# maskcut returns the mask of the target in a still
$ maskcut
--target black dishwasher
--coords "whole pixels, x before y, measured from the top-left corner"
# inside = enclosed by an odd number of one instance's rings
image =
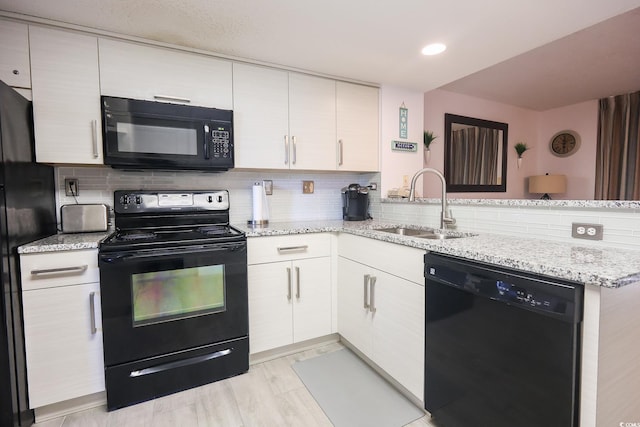
[[[584,286],[577,283],[543,277],[445,256],[427,253],[425,257],[426,300],[425,379],[425,408],[432,416],[434,425],[445,427],[578,427],[579,356]]]

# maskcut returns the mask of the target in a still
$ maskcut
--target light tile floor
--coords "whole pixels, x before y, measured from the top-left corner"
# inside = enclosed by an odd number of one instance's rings
[[[302,426],[307,427],[332,425],[292,368],[292,364],[297,361],[344,348],[340,343],[333,343],[313,349],[261,363],[252,365],[248,373],[221,381],[111,412],[107,412],[104,406],[35,424],[34,427],[204,427]],[[408,425],[412,427],[435,427],[428,421],[430,417],[426,416]]]

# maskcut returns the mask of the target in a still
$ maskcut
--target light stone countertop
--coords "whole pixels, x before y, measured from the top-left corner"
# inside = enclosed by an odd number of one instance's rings
[[[612,209],[640,209],[640,201],[610,200],[554,200],[532,199],[465,199],[447,198],[447,204],[452,205],[496,206],[521,207],[566,208]],[[418,198],[411,204],[441,204],[441,199],[437,198]],[[380,202],[385,203],[408,204],[408,198],[382,198]]]
[[[24,254],[51,252],[90,249],[97,249],[101,241],[110,235],[113,231],[105,232],[66,234],[62,233],[50,236],[18,247],[18,254]]]
[[[248,238],[270,236],[326,232],[343,232],[457,257],[533,273],[599,286],[615,288],[635,283],[640,284],[640,251],[626,249],[593,247],[570,243],[483,233],[476,235],[457,239],[431,240],[388,233],[376,230],[381,228],[401,226],[411,226],[407,224],[390,223],[371,220],[367,221],[318,220],[314,221],[275,222],[264,228],[253,228],[243,224],[232,224],[245,232]],[[110,232],[97,233],[58,234],[18,247],[18,253],[23,254],[99,248],[99,244]]]
[[[375,229],[411,225],[375,221],[345,222],[339,221],[312,221],[273,223],[265,228],[251,228],[245,225],[235,225],[246,232],[247,237],[267,236],[321,232],[343,232],[398,244],[401,244],[434,252],[528,272],[592,285],[615,288],[634,283],[640,284],[640,251],[614,248],[591,247],[570,243],[483,233],[470,237],[455,239],[431,240],[399,235],[379,231]]]

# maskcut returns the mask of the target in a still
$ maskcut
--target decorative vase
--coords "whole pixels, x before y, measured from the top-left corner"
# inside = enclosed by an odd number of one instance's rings
[[[430,149],[428,148],[427,147],[424,151],[424,163],[427,164],[429,163],[431,155]]]
[[[517,167],[520,168],[521,166],[522,161],[522,157],[518,157],[517,160]]]

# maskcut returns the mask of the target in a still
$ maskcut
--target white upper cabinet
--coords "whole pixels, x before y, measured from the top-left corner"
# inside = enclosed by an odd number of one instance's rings
[[[0,20],[0,80],[11,86],[16,87],[27,88],[31,87],[29,52],[28,25],[9,21]]]
[[[287,161],[288,157],[288,116],[289,112],[288,97],[288,73],[285,71],[243,64],[233,63],[233,93],[235,160],[235,168],[289,169]]]
[[[233,87],[234,91],[234,119],[236,162],[236,168],[292,169],[315,170],[335,170],[336,161],[335,138],[335,81],[327,79],[274,69],[244,64],[234,63]]]
[[[97,38],[93,36],[35,26],[29,26],[31,70],[36,158],[38,162],[53,163],[102,164],[101,120]]]
[[[379,171],[379,105],[377,88],[348,83],[297,73],[246,64],[234,63],[233,68],[234,126],[235,132],[236,168],[318,170]]]
[[[147,46],[131,42],[125,42],[100,38],[99,43],[100,73],[100,85],[102,95],[203,106],[224,109],[232,109],[232,62],[203,55],[159,47]]]
[[[377,88],[342,82],[336,82],[337,120],[338,158],[338,170],[353,171],[379,171],[379,92]]]
[[[323,78],[295,73],[289,73],[289,132],[290,154],[289,160],[291,169],[312,170],[334,170],[336,166],[336,122],[335,81]]]

